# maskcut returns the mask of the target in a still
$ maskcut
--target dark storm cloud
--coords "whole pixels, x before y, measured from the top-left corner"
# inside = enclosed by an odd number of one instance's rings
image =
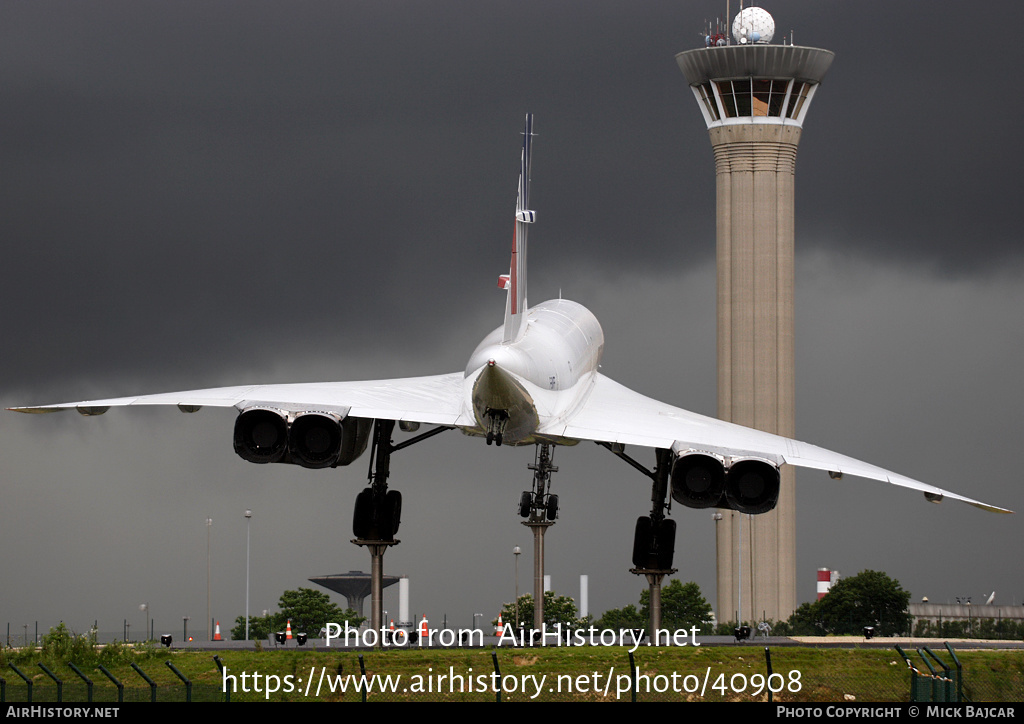
[[[823,244],[874,259],[921,266],[945,273],[983,273],[1020,260],[1019,229],[1010,212],[1019,194],[1016,170],[1022,161],[1022,145],[1014,141],[1015,118],[1021,116],[1021,99],[1011,92],[1008,70],[1021,62],[1024,52],[1018,43],[1002,42],[997,32],[988,32],[993,22],[1011,27],[1020,23],[1021,6],[1000,2],[984,20],[958,4],[829,3],[828,32],[819,32],[812,41],[837,52],[806,135],[808,153],[800,155],[800,177],[817,179],[800,187],[801,244]],[[805,30],[799,36],[812,43]]]
[[[534,192],[545,218],[545,263],[593,257],[622,269],[651,270],[710,258],[713,229],[710,150],[673,55],[696,44],[703,19],[723,10],[717,4],[576,2],[552,3],[248,3],[49,3],[7,6],[0,38],[5,115],[0,123],[7,270],[15,271],[3,292],[9,316],[9,333],[32,342],[39,359],[33,373],[55,372],[52,361],[66,344],[79,351],[79,369],[102,368],[119,375],[138,363],[174,356],[169,338],[212,355],[227,329],[245,355],[260,354],[256,338],[269,334],[291,344],[323,331],[327,319],[352,342],[367,344],[376,328],[369,313],[401,317],[414,296],[452,315],[469,301],[449,291],[494,274],[503,260],[519,118],[528,109],[538,114],[538,154]],[[781,34],[795,26],[797,41],[832,48],[838,54],[809,119],[800,160],[798,232],[800,249],[826,248],[953,273],[996,268],[1018,257],[1014,172],[1022,160],[1011,126],[1020,115],[1020,98],[1007,90],[1020,46],[968,34],[955,14],[886,3],[779,3],[773,8]],[[125,366],[95,351],[116,348]]]
[[[531,236],[531,300],[564,295],[588,304],[606,326],[608,375],[640,391],[706,413],[714,413],[714,165],[706,130],[673,56],[698,45],[702,21],[724,11],[724,3],[650,2],[32,2],[0,6],[0,227],[4,252],[2,402],[13,405],[249,382],[387,377],[457,371],[481,336],[499,323],[503,301],[493,282],[507,267],[522,118],[537,114],[532,198],[540,220]],[[805,123],[797,174],[799,436],[997,504],[1020,507],[1019,492],[957,484],[1016,479],[1007,439],[1020,428],[1011,410],[1022,394],[1011,361],[1022,353],[1013,314],[1024,309],[1013,271],[1022,264],[1018,227],[1021,95],[1013,92],[1024,49],[1002,29],[1021,27],[1022,5],[999,2],[970,17],[956,4],[788,2],[770,4],[780,32],[837,54]],[[101,544],[129,541],[173,570],[203,568],[202,521],[249,504],[263,520],[262,609],[310,575],[366,566],[344,531],[363,467],[337,480],[243,464],[229,449],[230,414],[162,417],[133,410],[121,418],[2,417],[5,505],[25,513],[4,540],[8,550],[40,545],[36,568],[75,571],[98,565]],[[388,554],[394,570],[430,571],[450,588],[471,578],[496,591],[505,573],[483,572],[522,539],[511,507],[526,479],[527,451],[503,451],[502,463],[457,436],[401,460],[410,542]],[[635,580],[621,572],[635,516],[645,513],[646,487],[583,447],[559,451],[566,515],[551,554],[564,579],[589,565],[595,607],[635,602]],[[841,502],[848,527],[802,517],[800,567],[885,567],[893,544],[874,520],[876,496],[826,483],[802,498],[815,513]],[[690,516],[678,546],[707,593],[714,590],[706,549],[710,523]],[[38,615],[37,600],[53,601],[51,616],[66,615],[61,589],[43,580],[19,592],[17,616]],[[976,542],[990,529],[998,543],[1005,528],[947,505],[937,515]],[[421,605],[484,611],[469,591],[436,586]],[[891,559],[935,594],[952,565]],[[32,539],[41,499],[66,540],[51,551]],[[113,597],[135,601],[134,583],[166,592],[168,586],[133,562],[138,580],[118,574]],[[972,565],[985,551],[967,545],[958,570],[978,588],[998,563]],[[984,472],[945,455],[961,437],[965,419]],[[884,518],[920,514],[920,497],[886,493]],[[190,580],[172,595],[195,602],[203,585]],[[125,513],[105,523],[101,501],[115,500]],[[440,535],[457,508],[459,515],[460,536]]]

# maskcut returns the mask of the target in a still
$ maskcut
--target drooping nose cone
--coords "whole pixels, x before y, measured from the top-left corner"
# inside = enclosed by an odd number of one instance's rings
[[[472,386],[472,400],[474,415],[479,425],[486,431],[500,433],[499,441],[503,444],[517,445],[532,442],[532,436],[540,423],[533,399],[524,386],[510,371],[509,353],[515,351],[505,347],[498,347],[480,371]]]

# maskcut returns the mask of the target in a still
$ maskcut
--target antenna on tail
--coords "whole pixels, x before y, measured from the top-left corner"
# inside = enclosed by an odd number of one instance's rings
[[[535,211],[529,209],[529,194],[531,159],[532,154],[533,120],[532,114],[526,114],[523,144],[511,257],[510,272],[506,280],[503,274],[499,282],[502,287],[508,290],[505,319],[503,342],[508,343],[514,342],[522,335],[523,329],[522,321],[527,310],[527,235],[528,225],[534,223],[536,215]]]

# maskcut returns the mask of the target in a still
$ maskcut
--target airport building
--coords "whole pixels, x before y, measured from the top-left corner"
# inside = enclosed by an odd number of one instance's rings
[[[773,43],[774,21],[764,9],[752,6],[739,12],[727,34],[708,29],[704,47],[679,53],[676,58],[707,125],[715,160],[717,200],[717,351],[718,418],[794,438],[794,187],[797,150],[810,104],[834,56],[829,50]],[[776,509],[758,516],[725,509],[717,519],[717,614],[719,621],[787,619],[796,606],[795,477],[791,466],[782,468],[781,491]]]
[[[989,603],[972,606],[970,602],[951,604],[931,603],[926,600],[919,603],[909,603],[908,611],[913,620],[912,630],[919,631],[923,622],[933,635],[963,635],[980,636],[996,633],[1007,624],[1016,627],[1024,626],[1024,605],[993,605]],[[951,627],[955,633],[950,632]]]

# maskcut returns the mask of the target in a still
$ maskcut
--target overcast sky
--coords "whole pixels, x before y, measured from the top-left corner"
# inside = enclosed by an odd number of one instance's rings
[[[606,332],[605,374],[640,392],[706,414],[715,414],[714,165],[705,125],[673,55],[698,46],[703,22],[725,11],[723,2],[500,1],[104,2],[0,3],[0,241],[4,250],[0,400],[3,407],[246,383],[384,378],[461,371],[475,343],[502,321],[504,299],[494,280],[507,269],[523,115],[535,113],[530,298],[570,297],[595,311]],[[797,164],[797,437],[996,505],[1024,511],[1020,474],[1024,295],[1020,208],[1024,96],[1015,92],[1024,46],[1000,29],[1024,26],[1024,5],[998,1],[969,16],[964,3],[778,2],[764,5],[795,42],[837,53],[806,121]],[[213,615],[229,626],[245,605],[245,508],[253,509],[251,611],[275,608],[280,593],[314,576],[370,568],[367,552],[350,544],[353,499],[365,483],[367,458],[337,471],[246,464],[231,450],[233,411],[209,409],[194,415],[137,408],[96,417],[0,415],[0,489],[2,493],[0,626],[71,624],[120,632],[123,618],[143,627],[139,604],[148,601],[158,629],[179,632],[183,615],[198,629],[206,614],[206,517],[212,517]],[[464,626],[513,598],[513,545],[523,546],[519,590],[530,589],[530,536],[514,512],[534,449],[494,448],[453,431],[394,456],[391,483],[405,495],[401,542],[385,558],[385,572],[410,576],[414,613]],[[1020,516],[996,516],[953,502],[929,506],[920,495],[880,483],[801,472],[798,477],[798,601],[813,599],[816,567],[886,570],[914,595],[941,602],[965,595],[1021,604]],[[586,443],[555,452],[562,517],[547,535],[548,568],[557,591],[577,596],[579,574],[589,574],[591,613],[636,602],[644,582],[628,573],[634,521],[649,510],[649,482],[599,448]],[[676,507],[678,578],[697,581],[714,604],[714,538],[710,512]],[[397,615],[397,591],[385,604]]]

